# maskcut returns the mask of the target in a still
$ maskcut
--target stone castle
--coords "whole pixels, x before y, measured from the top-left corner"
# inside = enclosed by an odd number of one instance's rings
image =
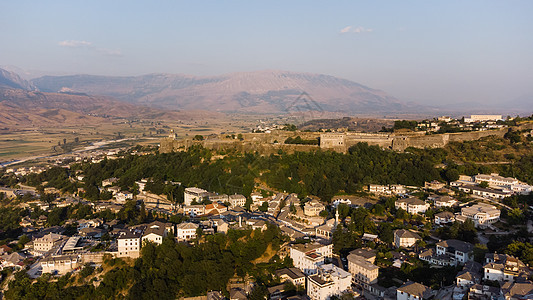
[[[210,135],[200,142],[190,138],[178,139],[173,133],[160,141],[160,152],[165,153],[176,151],[183,151],[194,145],[201,145],[207,149],[224,150],[233,149],[244,152],[256,152],[267,155],[281,151],[291,153],[298,151],[309,151],[319,149],[325,149],[340,152],[346,152],[351,146],[362,142],[397,151],[402,151],[409,147],[422,148],[436,148],[443,147],[449,143],[455,141],[459,142],[475,140],[489,136],[503,137],[509,128],[504,128],[497,130],[478,131],[427,135],[421,132],[405,133],[357,133],[353,132],[337,133],[303,132],[281,131],[274,131],[270,133],[242,133],[242,140],[220,135]],[[306,145],[284,144],[285,140],[289,137],[295,138],[297,135],[306,140],[320,139],[320,145]]]

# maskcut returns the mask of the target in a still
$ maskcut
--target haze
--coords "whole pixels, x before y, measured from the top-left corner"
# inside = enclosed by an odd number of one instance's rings
[[[527,1],[329,1],[192,1],[14,1],[1,0],[0,5],[0,65],[20,67],[25,70],[38,70],[52,74],[136,75],[161,72],[200,75],[213,75],[234,72],[274,69],[327,74],[352,80],[384,91],[404,101],[413,101],[429,105],[440,105],[449,103],[474,102],[496,105],[519,99],[527,101],[533,93],[533,51],[533,2]],[[39,77],[43,72],[27,73]]]

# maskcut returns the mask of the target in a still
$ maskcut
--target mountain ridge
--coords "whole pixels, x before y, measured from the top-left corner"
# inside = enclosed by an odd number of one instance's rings
[[[237,72],[214,76],[196,76],[179,74],[155,73],[136,76],[105,76],[81,74],[68,76],[44,76],[31,80],[41,91],[56,92],[64,88],[81,93],[110,96],[124,101],[141,104],[147,104],[167,109],[205,109],[224,112],[260,112],[279,113],[286,112],[303,93],[307,94],[318,110],[352,112],[394,112],[400,110],[408,110],[410,106],[380,90],[374,89],[352,81],[328,75],[274,70],[266,70],[251,72]],[[304,104],[302,107],[291,107],[295,109],[303,109]]]

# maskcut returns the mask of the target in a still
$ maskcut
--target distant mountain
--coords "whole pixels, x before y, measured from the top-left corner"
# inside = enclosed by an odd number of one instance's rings
[[[50,93],[38,91],[36,87],[31,83],[22,79],[15,73],[0,69],[0,126],[14,126],[45,125],[50,126],[68,124],[94,124],[100,122],[109,122],[117,118],[163,120],[194,120],[208,118],[220,117],[219,113],[204,111],[176,111],[162,110],[116,100],[107,96],[89,96],[66,89],[62,89],[61,93]]]
[[[278,71],[260,71],[256,72],[235,73],[218,76],[198,77],[185,75],[157,74],[129,77],[94,76],[90,75],[56,76],[44,76],[31,81],[43,92],[56,92],[67,89],[72,92],[110,96],[124,101],[169,109],[204,109],[213,111],[234,112],[274,113],[308,110],[355,113],[392,113],[400,111],[407,111],[414,108],[381,91],[373,89],[351,81],[326,75]]]
[[[33,91],[37,90],[37,87],[36,87],[30,82],[23,79],[17,74],[13,72],[3,69],[0,68],[0,87],[9,88],[13,88]]]

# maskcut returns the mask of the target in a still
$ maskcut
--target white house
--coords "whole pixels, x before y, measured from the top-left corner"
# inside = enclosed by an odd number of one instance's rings
[[[319,265],[325,264],[325,258],[331,258],[332,254],[332,244],[328,244],[326,245],[315,242],[316,243],[299,244],[295,244],[291,245],[290,250],[290,256],[293,261],[294,266],[301,270],[307,275],[315,274]]]
[[[401,229],[399,230],[395,230],[394,233],[394,243],[397,248],[403,247],[408,248],[414,246],[417,240],[421,240],[421,237],[417,234],[407,230]]]
[[[487,280],[498,281],[514,282],[519,276],[529,274],[529,270],[522,261],[512,256],[503,254],[494,254],[490,253],[485,256],[486,263],[483,267],[483,278]]]
[[[359,284],[365,289],[369,289],[370,285],[377,283],[379,267],[370,262],[355,254],[350,254],[347,256],[348,264],[348,269],[352,276],[353,281]]]
[[[184,241],[190,240],[196,238],[196,231],[199,227],[199,225],[194,223],[186,222],[185,223],[181,223],[176,226],[176,233],[178,240]]]
[[[455,222],[455,215],[452,213],[448,211],[445,211],[435,214],[434,219],[435,224],[438,225],[442,225],[451,223]]]
[[[469,207],[463,207],[461,210],[461,214],[462,216],[472,220],[476,226],[480,227],[484,227],[496,222],[500,220],[500,210],[495,207],[495,206],[483,203],[479,203]]]
[[[417,300],[426,299],[430,298],[434,294],[432,290],[428,287],[424,285],[414,282],[408,282],[397,289],[397,300]]]
[[[411,197],[407,198],[401,198],[397,200],[396,199],[395,205],[396,209],[403,209],[409,213],[411,214],[424,213],[425,213],[429,206],[426,202],[415,197]]]
[[[439,208],[444,207],[451,207],[455,205],[458,201],[455,199],[449,196],[439,196],[434,199],[434,203],[435,207]]]
[[[46,257],[41,260],[42,273],[51,273],[51,274],[55,273],[61,275],[69,272],[79,267],[80,263],[79,259],[77,255],[61,255],[57,256],[52,256]]]
[[[136,232],[129,231],[125,231],[120,233],[119,237],[117,239],[118,246],[118,250],[117,257],[123,257],[138,258],[140,254],[141,242],[141,234]]]
[[[147,241],[154,242],[152,243],[158,244],[162,244],[163,239],[167,236],[168,232],[165,224],[161,222],[156,221],[147,225],[147,227],[144,231],[141,239],[143,243]]]
[[[229,200],[228,200],[232,208],[237,207],[244,207],[246,203],[246,197],[242,195],[239,194],[229,195]]]
[[[64,236],[58,234],[52,233],[50,233],[40,238],[35,239],[33,242],[33,246],[35,251],[43,252],[47,252],[51,250],[57,242],[61,240]]]
[[[185,188],[184,195],[184,205],[189,205],[194,201],[198,202],[202,201],[203,198],[208,196],[210,194],[205,190],[200,188],[194,187],[188,187],[190,188]]]
[[[285,282],[287,281],[291,282],[294,286],[305,286],[305,282],[306,276],[297,268],[293,267],[291,268],[286,268],[278,270],[276,270],[276,276],[281,279],[280,280],[281,282]]]
[[[348,289],[352,282],[352,275],[340,268],[332,264],[327,264],[319,266],[317,274],[309,276],[307,282],[307,296],[312,300],[326,300],[335,295],[339,295]]]

